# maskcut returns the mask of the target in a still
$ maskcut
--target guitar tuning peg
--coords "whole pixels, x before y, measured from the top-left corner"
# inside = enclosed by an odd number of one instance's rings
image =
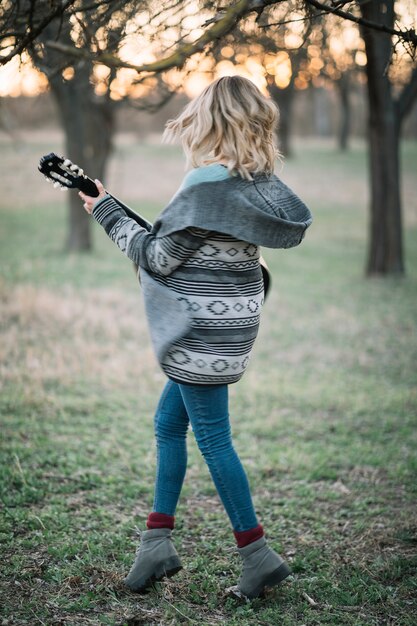
[[[53,185],[54,188],[59,188],[61,186],[59,182],[54,182]]]
[[[45,176],[44,177],[46,181],[46,182],[51,183],[52,182],[49,177]]]
[[[71,163],[70,168],[72,171],[76,171],[80,169],[79,168],[76,164],[72,164]]]
[[[61,191],[65,191],[67,189],[64,185],[60,185],[60,189]]]
[[[65,159],[63,163],[64,166],[67,167],[71,165],[72,165],[72,164],[71,160],[67,159]]]
[[[84,170],[80,168],[78,171],[78,175],[81,176],[85,175],[84,174]]]

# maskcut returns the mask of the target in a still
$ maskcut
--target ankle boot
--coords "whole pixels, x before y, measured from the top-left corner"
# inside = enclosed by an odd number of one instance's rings
[[[255,598],[262,594],[264,588],[276,585],[285,579],[291,572],[286,562],[266,544],[265,536],[242,548],[237,549],[243,561],[243,571],[238,583],[238,590],[249,599]]]
[[[123,581],[132,591],[139,592],[145,591],[149,587],[156,581],[160,580],[165,576],[170,577],[182,569],[182,566],[178,555],[172,542],[170,529],[161,528],[163,529],[153,529],[143,532],[141,536],[141,542],[137,552],[135,561],[128,575]]]

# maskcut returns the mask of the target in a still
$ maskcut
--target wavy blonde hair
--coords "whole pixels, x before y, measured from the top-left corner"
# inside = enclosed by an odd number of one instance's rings
[[[251,173],[273,173],[276,158],[280,156],[274,141],[275,131],[279,116],[277,107],[270,99],[266,98],[250,80],[239,76],[221,77],[212,83],[196,98],[189,103],[178,117],[167,122],[163,137],[163,141],[181,140],[187,159],[187,164],[194,167],[221,162],[227,166],[230,173],[238,173],[246,179],[252,179]]]

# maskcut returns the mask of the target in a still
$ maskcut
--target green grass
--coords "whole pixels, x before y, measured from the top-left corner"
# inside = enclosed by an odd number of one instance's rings
[[[149,344],[142,304],[129,263],[96,226],[94,254],[66,257],[61,250],[65,232],[65,215],[54,203],[12,209],[4,197],[0,217],[1,387],[0,408],[2,424],[1,508],[2,578],[0,605],[5,624],[87,625],[106,624],[116,626],[191,624],[310,626],[414,626],[417,618],[416,428],[417,418],[417,300],[417,230],[411,209],[406,228],[406,276],[402,279],[364,279],[366,236],[366,202],[355,194],[358,183],[364,185],[365,153],[360,143],[347,155],[340,155],[327,145],[306,144],[295,160],[286,164],[283,176],[298,182],[307,176],[304,197],[311,206],[316,220],[301,247],[288,251],[264,251],[273,275],[273,291],[265,307],[262,326],[250,367],[241,383],[231,387],[232,420],[236,446],[249,475],[257,511],[272,544],[286,556],[294,572],[293,580],[250,604],[240,604],[226,593],[240,573],[229,525],[190,432],[188,473],[177,515],[176,543],[186,569],[145,596],[136,596],[123,589],[122,579],[132,562],[137,543],[136,527],[142,528],[152,501],[154,462],[152,415],[163,381]],[[410,190],[417,162],[416,145],[404,145],[404,186]],[[140,150],[157,163],[166,154],[156,147],[127,147],[123,158],[136,159]],[[161,208],[159,204],[149,201],[140,207],[151,218]],[[344,194],[333,194],[328,181],[343,181]]]

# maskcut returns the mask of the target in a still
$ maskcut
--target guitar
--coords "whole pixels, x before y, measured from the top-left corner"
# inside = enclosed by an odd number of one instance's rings
[[[53,182],[54,187],[64,189],[77,189],[92,197],[97,197],[99,192],[93,180],[85,175],[82,169],[68,160],[53,153],[41,157],[38,168],[45,177],[48,182]],[[142,227],[149,231],[152,229],[152,224],[125,204],[112,195],[108,194],[126,213],[130,218],[135,220]]]
[[[97,197],[99,192],[93,180],[84,174],[83,169],[74,164],[68,159],[58,156],[54,152],[41,157],[38,168],[48,181],[53,183],[54,187],[64,189],[77,189],[92,197]],[[132,219],[149,232],[152,228],[152,224],[139,214],[112,195],[108,194],[124,210],[128,217]],[[264,297],[266,298],[271,282],[270,274],[267,265],[261,256],[260,263],[263,277],[264,287]]]

